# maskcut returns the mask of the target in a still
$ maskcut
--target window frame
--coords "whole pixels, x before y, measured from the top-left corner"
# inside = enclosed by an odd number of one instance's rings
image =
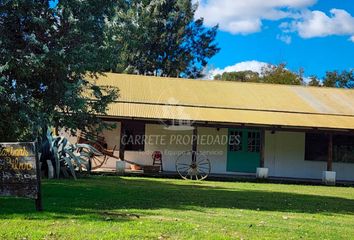
[[[261,135],[260,131],[252,131],[252,130],[247,132],[247,152],[258,153],[260,153],[261,147]]]
[[[242,152],[243,150],[243,131],[241,130],[230,130],[229,136],[230,138],[228,144],[228,151],[233,152]],[[236,143],[237,141],[236,137],[238,136],[239,138],[239,144]]]
[[[328,135],[324,133],[319,133],[305,132],[305,153],[304,160],[306,161],[327,162],[328,156]],[[333,134],[333,163],[349,163],[354,164],[354,135],[338,134]],[[320,157],[314,158],[310,155],[315,155],[319,151],[323,152]],[[341,152],[340,158],[338,151],[345,151],[345,153]],[[349,152],[349,157],[345,155]],[[346,152],[345,149],[351,149]],[[342,159],[344,155],[345,159]],[[310,145],[312,141],[312,145]],[[315,149],[316,147],[316,153]]]

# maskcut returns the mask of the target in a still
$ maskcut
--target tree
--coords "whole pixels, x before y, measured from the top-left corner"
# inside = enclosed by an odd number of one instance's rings
[[[327,71],[325,76],[323,80],[323,86],[327,87],[331,87],[350,88],[354,88],[354,70],[347,71],[345,70],[340,73],[337,71]]]
[[[203,68],[207,65],[208,60],[216,54],[219,50],[215,42],[217,30],[217,26],[207,30],[203,25],[203,19],[194,19],[194,15],[197,8],[197,4],[192,4],[190,0],[151,1],[145,0],[131,0],[125,2],[124,8],[117,12],[116,21],[112,23],[115,29],[112,33],[115,39],[117,39],[122,50],[119,56],[119,64],[110,70],[117,72],[122,72],[147,75],[196,78],[201,77]]]
[[[104,115],[108,104],[118,97],[117,89],[96,86],[92,80],[108,67],[106,60],[113,48],[106,43],[110,42],[105,33],[109,30],[106,23],[113,15],[117,7],[115,1],[106,0],[100,1],[60,0],[55,8],[50,7],[50,1],[18,0],[6,0],[0,2],[0,100],[2,104],[0,112],[0,135],[2,141],[34,140],[36,136],[48,126],[65,127],[73,129],[81,129],[101,122],[94,115]]]
[[[310,86],[321,87],[322,85],[320,80],[315,76],[311,76],[310,79],[309,83],[308,81],[308,86]]]
[[[256,72],[250,71],[226,72],[221,75],[215,75],[214,79],[229,81],[252,82],[266,83],[279,84],[300,85],[304,84],[303,79],[303,71],[304,70],[300,69],[298,74],[287,69],[286,68],[286,64],[282,63],[278,65],[273,65],[269,64],[263,68],[260,74]]]
[[[270,64],[262,69],[261,77],[261,81],[265,83],[285,84],[290,85],[300,85],[304,84],[302,74],[303,76],[303,71],[304,70],[300,69],[298,74],[287,69],[286,68],[286,64],[282,63],[278,65],[270,65]]]
[[[250,82],[260,82],[260,78],[259,73],[248,70],[246,71],[228,72],[224,72],[221,76],[220,74],[215,76],[214,79],[217,80],[231,81]]]

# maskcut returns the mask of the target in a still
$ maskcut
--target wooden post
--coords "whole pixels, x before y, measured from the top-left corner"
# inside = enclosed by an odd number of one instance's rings
[[[195,162],[196,160],[197,144],[197,140],[198,140],[197,138],[198,134],[197,130],[197,126],[194,126],[192,137],[192,162]]]
[[[39,143],[35,142],[35,153],[36,165],[37,183],[37,197],[35,200],[35,206],[37,211],[42,211],[43,209],[42,201],[41,184],[41,173],[39,157],[38,152],[38,144]]]
[[[263,128],[260,132],[260,142],[261,140],[260,145],[260,167],[263,168],[264,168],[265,162],[265,131]]]
[[[332,171],[333,167],[332,168],[333,162],[333,134],[331,133],[329,133],[328,138],[328,152],[327,167],[327,171]]]
[[[126,142],[125,136],[125,132],[124,128],[123,121],[121,121],[120,138],[119,156],[120,160],[124,161],[125,146],[125,140]]]

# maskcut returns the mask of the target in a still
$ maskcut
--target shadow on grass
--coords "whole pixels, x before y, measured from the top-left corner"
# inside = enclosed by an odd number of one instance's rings
[[[74,180],[45,181],[43,185],[43,204],[46,212],[38,214],[34,210],[34,204],[32,200],[11,198],[0,198],[0,218],[7,218],[18,217],[32,219],[86,218],[90,220],[111,220],[124,221],[141,217],[136,213],[142,210],[168,209],[179,210],[192,210],[205,211],[209,208],[226,208],[303,213],[346,214],[354,215],[354,200],[338,197],[310,195],[286,192],[278,192],[255,190],[235,189],[209,186],[204,184],[177,184],[171,180],[154,180],[142,178],[96,177]]]

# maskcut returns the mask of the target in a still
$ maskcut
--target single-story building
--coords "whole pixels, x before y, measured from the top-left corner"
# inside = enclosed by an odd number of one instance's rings
[[[334,178],[344,181],[354,181],[354,90],[329,88],[221,81],[196,80],[108,73],[97,80],[96,84],[116,86],[120,89],[120,98],[110,106],[107,115],[102,117],[106,121],[116,123],[118,128],[102,133],[109,148],[116,146],[116,150],[121,158],[143,165],[152,165],[152,153],[157,150],[162,154],[163,171],[176,172],[176,161],[184,152],[197,151],[210,161],[210,174],[253,175],[276,177],[310,179],[322,179],[329,180]]]

